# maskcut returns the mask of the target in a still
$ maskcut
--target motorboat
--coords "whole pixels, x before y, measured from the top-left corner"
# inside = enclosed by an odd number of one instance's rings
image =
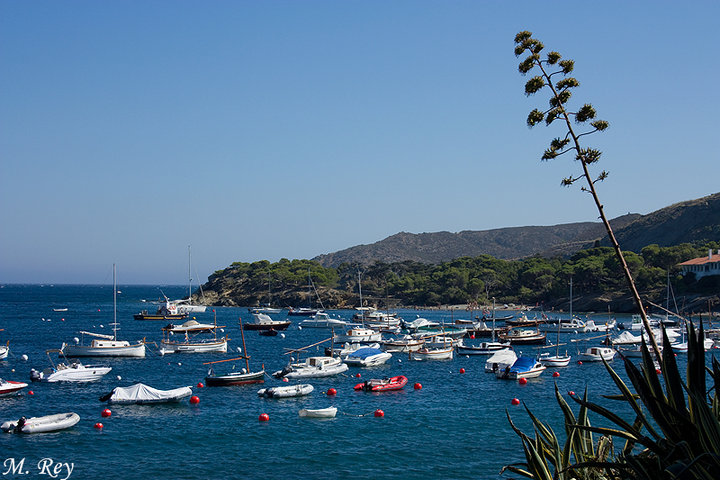
[[[292,363],[281,370],[273,373],[273,377],[280,379],[280,378],[297,379],[308,378],[327,377],[336,375],[347,371],[349,367],[339,358],[322,356],[320,357],[307,357],[304,362]]]
[[[7,421],[1,424],[0,428],[3,432],[10,433],[26,433],[24,434],[53,432],[66,429],[76,425],[80,419],[79,414],[72,412],[43,416],[27,418],[23,417],[15,421]]]
[[[687,353],[688,349],[688,342],[686,341],[684,342],[672,343],[673,351],[684,353]],[[715,341],[709,338],[705,338],[703,341],[704,350],[707,351],[713,348]]]
[[[298,308],[290,308],[287,314],[289,316],[296,316],[311,317],[317,314],[321,310],[311,308],[303,307]]]
[[[363,322],[365,326],[380,330],[394,330],[400,328],[401,320],[395,313],[386,313],[378,311],[374,311],[365,316]]]
[[[586,328],[586,332],[608,332],[611,330],[615,329],[617,325],[617,321],[613,318],[604,323],[597,323],[589,318],[586,322],[585,320]]]
[[[537,360],[531,357],[527,357],[519,356],[513,365],[501,370],[496,371],[496,378],[503,379],[518,380],[522,378],[528,379],[537,377],[547,368]]]
[[[376,366],[384,364],[392,357],[392,353],[385,352],[377,348],[365,347],[356,350],[347,355],[343,360],[344,363],[350,366],[367,367]]]
[[[504,370],[508,367],[510,367],[514,364],[518,357],[516,353],[511,349],[507,349],[498,351],[490,356],[486,361],[485,366],[485,372],[490,373],[495,373]]]
[[[166,321],[174,321],[183,320],[189,316],[186,310],[181,310],[179,304],[172,301],[165,297],[164,298],[164,302],[162,299],[155,313],[151,313],[147,310],[142,310],[140,313],[132,315],[135,320],[140,320],[157,321],[161,320]]]
[[[575,333],[573,332],[584,333],[590,331],[597,331],[595,330],[590,330],[586,322],[574,316],[572,319],[549,319],[544,323],[538,326],[539,331],[544,332]],[[593,328],[595,325],[593,321]]]
[[[482,342],[477,345],[472,345],[466,344],[464,340],[457,343],[456,348],[458,355],[491,355],[496,352],[504,350],[508,350],[512,348],[511,344],[509,342],[505,343],[499,342]]]
[[[278,308],[266,306],[267,307],[251,307],[247,310],[251,313],[277,314],[278,314],[282,313],[283,309],[282,308]]]
[[[346,343],[339,346],[325,347],[325,356],[337,356],[341,358],[346,357],[359,349],[365,348],[369,348],[380,349],[380,343],[374,343],[369,344],[359,343]]]
[[[523,329],[512,328],[508,332],[499,335],[500,340],[508,342],[513,345],[520,344],[544,344],[546,340],[546,334],[540,332],[536,329]]]
[[[62,350],[54,349],[45,351],[50,359],[51,366],[39,371],[31,368],[30,377],[33,382],[47,382],[51,383],[58,382],[90,382],[99,380],[105,375],[111,371],[112,367],[104,365],[84,365],[76,359],[69,361],[65,358],[65,363],[54,363],[50,355],[52,353],[63,355]]]
[[[192,395],[192,389],[188,386],[167,390],[159,390],[142,383],[138,383],[128,387],[117,387],[104,396],[100,397],[100,401],[115,404],[147,404],[170,403],[178,402]]]
[[[400,326],[401,328],[410,332],[416,332],[422,328],[428,329],[429,328],[435,328],[441,325],[437,322],[431,321],[425,318],[419,316],[411,322],[407,322],[401,321]]]
[[[384,340],[381,344],[384,351],[392,353],[405,353],[418,350],[425,344],[425,340],[421,338],[419,339],[415,338],[411,335],[405,335],[392,339]]]
[[[585,361],[596,361],[598,362],[603,360],[608,361],[613,360],[617,352],[613,348],[603,347],[588,347],[585,352],[579,354],[580,360]]]
[[[546,323],[546,318],[540,318],[528,319],[526,315],[523,315],[519,317],[506,320],[505,324],[512,327],[537,327],[541,324]]]
[[[200,323],[193,319],[187,321],[180,325],[169,324],[165,327],[163,327],[163,331],[175,334],[180,333],[191,333],[212,332],[218,328],[224,328],[224,326],[219,326],[212,324],[206,324]]]
[[[0,378],[0,397],[9,396],[15,395],[28,386],[27,383],[15,381],[7,380]]]
[[[165,337],[160,343],[160,354],[163,355],[173,353],[223,353],[227,352],[228,340],[227,336],[219,338],[190,338],[186,332],[184,339],[176,340],[169,336]]]
[[[459,326],[447,324],[441,324],[435,327],[428,326],[426,327],[419,327],[413,335],[417,338],[427,338],[435,336],[443,336],[458,339],[463,337],[467,334],[468,330],[467,328]]]
[[[455,347],[431,348],[423,347],[415,351],[409,352],[409,358],[412,360],[452,360]]]
[[[313,385],[309,384],[298,384],[294,385],[280,386],[265,388],[258,390],[258,396],[277,399],[282,398],[289,398],[309,395],[314,389]]]
[[[347,326],[347,322],[341,319],[337,318],[333,318],[325,312],[319,312],[315,314],[315,315],[300,322],[300,326],[304,328],[343,328]]]
[[[245,330],[271,330],[279,331],[287,329],[292,322],[288,320],[275,320],[268,315],[263,313],[251,313],[254,321],[242,324],[242,328]]]
[[[435,335],[435,336],[420,338],[424,338],[425,346],[429,348],[435,348],[452,347],[456,346],[461,339],[458,339],[453,337],[441,335]]]
[[[408,383],[408,379],[404,375],[394,376],[394,377],[379,379],[371,379],[361,383],[359,383],[354,386],[354,390],[359,391],[379,392],[401,390]]]
[[[9,345],[9,340],[6,345],[2,346],[0,346],[0,360],[6,359],[8,355],[10,350]]]
[[[329,407],[321,409],[301,409],[298,413],[300,417],[313,418],[335,418],[337,411],[337,407]]]
[[[333,340],[334,342],[343,343],[369,343],[382,341],[382,335],[381,333],[371,329],[363,327],[356,327],[349,329],[345,334],[336,334]]]

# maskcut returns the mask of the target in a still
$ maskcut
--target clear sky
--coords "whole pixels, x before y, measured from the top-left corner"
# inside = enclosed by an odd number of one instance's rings
[[[18,1],[0,0],[0,283],[108,283],[115,262],[120,283],[187,283],[188,246],[192,246],[193,282],[233,262],[306,258],[380,240],[395,233],[475,230],[598,220],[591,198],[577,187],[561,188],[560,179],[579,171],[570,157],[544,164],[539,156],[558,130],[524,125],[529,110],[548,105],[545,94],[527,98],[512,47],[515,33],[528,29],[547,46],[576,61],[574,101],[592,103],[611,129],[588,138],[588,144],[605,152],[599,166],[611,174],[598,188],[608,216],[643,213],[719,191],[717,134],[720,1],[595,2],[370,0],[284,1]]]

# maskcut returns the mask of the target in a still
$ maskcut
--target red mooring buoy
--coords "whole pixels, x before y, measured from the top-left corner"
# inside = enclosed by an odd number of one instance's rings
[[[514,405],[518,405],[520,404],[520,400],[516,398],[514,398],[511,400],[511,404]]]
[[[202,382],[198,382],[197,387],[198,388],[204,388],[204,384]]]
[[[465,369],[464,368],[460,368],[459,372],[460,374],[464,374],[465,373]]]
[[[337,394],[337,392],[335,388],[329,388],[326,395],[333,396]]]
[[[380,417],[384,417],[384,411],[380,409],[378,409],[374,412],[374,416],[379,418]]]
[[[264,413],[260,414],[258,419],[262,422],[266,422],[269,421],[269,416],[267,413]]]
[[[559,377],[560,375],[560,373],[556,371],[554,372],[553,372],[552,376],[555,377]]]
[[[110,409],[105,409],[101,412],[101,416],[105,418],[110,417],[112,413]]]
[[[421,386],[423,385],[419,383],[415,383],[414,385],[414,389],[416,390],[420,390],[424,387]]]
[[[199,397],[195,396],[191,396],[189,402],[193,405],[197,405],[200,401]]]
[[[102,423],[98,422],[99,423],[95,423],[94,428],[99,430],[104,428],[102,427],[104,427]]]
[[[521,377],[518,381],[519,384],[522,385],[528,384],[527,383],[527,379],[523,377]]]

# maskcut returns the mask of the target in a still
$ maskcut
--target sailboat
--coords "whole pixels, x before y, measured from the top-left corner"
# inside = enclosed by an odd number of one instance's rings
[[[117,357],[145,357],[145,344],[144,339],[132,344],[127,341],[117,340],[117,333],[118,326],[117,317],[117,299],[116,268],[113,263],[113,300],[114,304],[113,317],[113,335],[107,335],[84,331],[80,332],[83,340],[86,335],[94,338],[88,346],[82,341],[73,345],[63,343],[60,351],[67,357],[81,357],[85,356],[100,357],[110,356]]]
[[[250,371],[249,362],[250,357],[247,354],[236,358],[204,363],[204,365],[210,365],[219,363],[244,359],[247,367],[241,371],[233,371],[223,374],[216,374],[211,366],[205,379],[206,386],[225,386],[249,384],[260,383],[264,382],[265,373],[264,364],[261,371],[253,372]],[[241,335],[243,352],[246,352],[244,333],[242,326],[242,320],[240,320],[241,324]]]
[[[176,306],[178,313],[205,313],[207,306],[205,305],[191,303],[192,299],[192,287],[191,258],[191,247],[188,246],[188,299],[174,300],[170,301],[169,303]]]
[[[217,328],[223,328],[223,326],[217,327],[216,314],[213,325],[209,326],[200,324],[196,325],[187,325],[187,328],[177,327],[173,325],[163,328],[163,338],[160,344],[160,351],[161,355],[169,353],[190,353],[227,352],[228,339],[227,335],[218,339],[217,334]],[[209,331],[213,334],[213,338],[190,338],[189,333],[201,333]],[[176,332],[184,334],[184,339],[180,340],[176,340],[172,337]]]
[[[499,351],[508,350],[512,348],[509,342],[502,343],[496,341],[495,330],[495,300],[493,297],[492,325],[491,340],[490,342],[483,342],[476,346],[466,345],[462,339],[456,346],[458,355],[491,355]]]
[[[556,350],[555,355],[550,355],[550,353],[544,353],[540,355],[539,360],[545,367],[565,367],[569,365],[571,358],[566,351],[565,355],[560,355],[559,351],[560,341],[559,341],[562,322],[558,319],[557,325]],[[570,319],[573,320],[572,305],[573,294],[572,289],[572,276],[570,279]]]

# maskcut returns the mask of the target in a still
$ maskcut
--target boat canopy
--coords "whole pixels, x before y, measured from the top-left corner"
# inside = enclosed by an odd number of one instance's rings
[[[348,357],[363,359],[383,353],[383,351],[379,349],[370,347],[364,347],[356,350],[349,354]]]
[[[519,356],[513,365],[512,368],[513,371],[526,371],[531,369],[535,366],[536,362],[535,358]]]
[[[190,387],[183,387],[170,390],[159,390],[141,383],[136,384],[128,387],[115,387],[107,400],[112,403],[155,403],[175,401],[191,395],[192,391]]]
[[[100,334],[98,333],[83,331],[78,332],[83,335],[86,335],[94,337],[99,338],[110,340],[114,340],[114,336],[112,335]]]

